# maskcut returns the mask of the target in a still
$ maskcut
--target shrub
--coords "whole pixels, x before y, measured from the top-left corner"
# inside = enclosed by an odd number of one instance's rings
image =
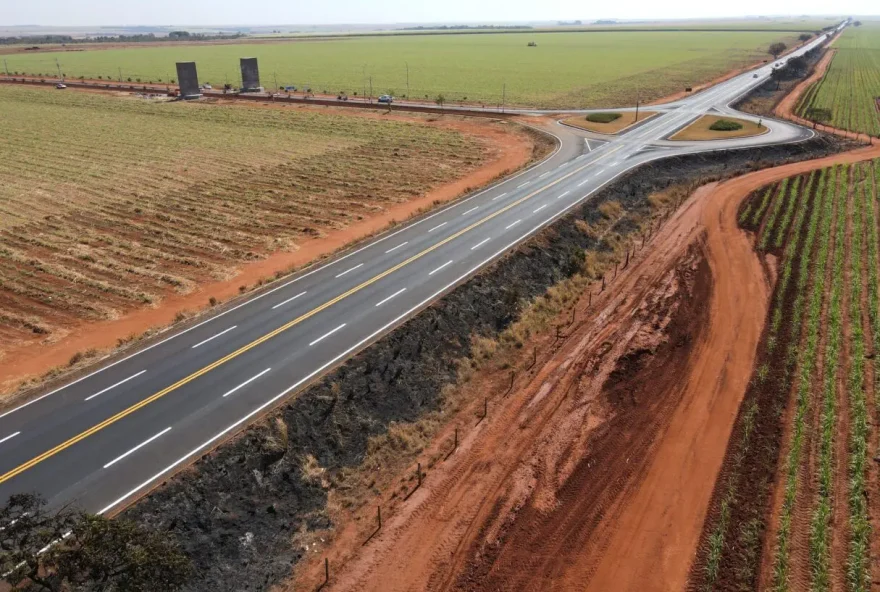
[[[591,113],[586,116],[586,120],[591,122],[600,123],[609,123],[618,119],[622,116],[618,113]]]
[[[733,131],[742,129],[743,125],[737,122],[723,119],[719,119],[712,124],[708,129],[715,131]]]

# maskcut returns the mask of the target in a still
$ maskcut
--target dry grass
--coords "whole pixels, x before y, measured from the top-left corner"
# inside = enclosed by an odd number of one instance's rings
[[[492,152],[482,141],[451,130],[402,121],[385,121],[349,115],[160,102],[143,99],[5,86],[0,89],[3,132],[0,136],[0,348],[24,340],[57,338],[83,320],[114,319],[137,307],[152,305],[171,292],[187,293],[200,282],[229,278],[238,263],[263,257],[276,250],[296,250],[298,242],[349,225],[455,179],[479,167]]]
[[[636,123],[635,118],[635,112],[620,112],[620,117],[608,123],[604,123],[588,121],[584,115],[573,116],[562,120],[565,124],[582,129],[593,132],[612,135],[618,133]],[[639,122],[642,122],[656,115],[656,112],[648,111],[639,111]]]
[[[675,141],[694,141],[724,139],[761,135],[767,131],[766,126],[747,120],[724,116],[704,115],[690,125],[668,138]],[[716,131],[709,129],[714,123],[722,119],[736,122],[742,125],[742,129],[730,131]]]

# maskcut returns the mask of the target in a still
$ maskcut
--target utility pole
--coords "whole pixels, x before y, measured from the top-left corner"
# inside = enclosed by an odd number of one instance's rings
[[[637,82],[637,102],[635,116],[635,123],[637,123],[639,119],[639,115],[640,95],[640,86]]]
[[[369,95],[369,99],[370,105],[372,102],[373,89],[372,82],[372,76],[370,76],[369,79],[369,89],[370,93]]]
[[[405,62],[406,68],[406,81],[407,95],[407,99],[409,99],[410,92],[409,79],[409,73],[408,62]]]
[[[505,110],[506,92],[506,83],[503,83],[502,92],[502,106],[501,111],[503,114]]]
[[[9,76],[8,66],[7,61],[8,60],[4,59],[4,69],[7,77],[8,76]]]
[[[277,73],[273,71],[273,75],[275,84],[275,88],[276,92],[277,92],[279,88],[278,86],[277,77]]]
[[[63,81],[63,78],[60,66],[60,64],[57,58],[55,60],[59,78],[60,79]]]
[[[118,80],[120,83],[122,82],[122,78],[121,67],[119,67],[118,70]]]

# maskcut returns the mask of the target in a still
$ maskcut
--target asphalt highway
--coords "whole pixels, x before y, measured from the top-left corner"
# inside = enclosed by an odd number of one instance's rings
[[[559,148],[542,163],[442,209],[418,219],[327,263],[278,283],[276,287],[136,353],[18,407],[0,411],[0,504],[14,492],[37,491],[55,505],[72,501],[89,510],[102,513],[117,509],[269,408],[398,325],[522,241],[589,198],[615,178],[647,161],[678,154],[807,140],[814,132],[785,122],[765,120],[771,131],[758,137],[698,143],[670,142],[665,139],[704,113],[735,113],[729,104],[769,77],[772,63],[674,103],[650,108],[661,113],[614,139],[597,139],[558,124]],[[792,55],[811,49],[812,43]]]

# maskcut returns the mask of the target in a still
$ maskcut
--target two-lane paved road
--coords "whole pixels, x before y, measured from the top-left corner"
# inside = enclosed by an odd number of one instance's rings
[[[608,142],[585,141],[578,133],[559,125],[560,148],[542,164],[413,222],[333,261],[280,283],[272,289],[165,340],[17,408],[0,413],[0,502],[13,492],[38,490],[53,504],[75,501],[92,511],[106,512],[118,507],[265,410],[394,327],[557,218],[584,201],[616,177],[649,160],[683,153],[808,139],[812,132],[784,122],[767,122],[772,131],[760,137],[705,144],[664,142],[665,138],[708,111],[732,112],[728,104],[770,76],[769,66],[732,79],[682,101],[654,108],[662,113]]]

